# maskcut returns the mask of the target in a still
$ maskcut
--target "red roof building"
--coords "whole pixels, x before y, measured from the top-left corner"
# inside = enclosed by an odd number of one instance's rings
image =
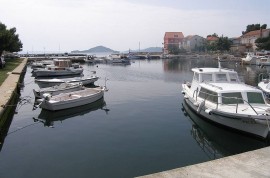
[[[164,39],[164,44],[163,42],[164,48],[164,53],[168,53],[168,45],[175,45],[179,47],[179,45],[182,41],[184,38],[184,36],[182,32],[165,32]]]

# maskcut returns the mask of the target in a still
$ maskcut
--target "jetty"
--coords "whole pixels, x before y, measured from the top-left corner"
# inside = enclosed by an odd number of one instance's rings
[[[193,178],[197,177],[204,178],[240,178],[244,177],[245,178],[250,178],[259,177],[261,178],[265,177],[270,178],[270,171],[269,167],[270,163],[270,147],[264,148],[239,154],[218,159],[206,162],[188,166],[175,169],[153,174],[139,177],[142,178],[176,178],[188,177]]]

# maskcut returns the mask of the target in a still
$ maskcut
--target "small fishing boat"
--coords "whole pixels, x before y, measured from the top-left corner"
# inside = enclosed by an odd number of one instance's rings
[[[186,82],[182,85],[184,97],[184,102],[198,115],[216,124],[262,138],[266,138],[269,132],[270,116],[270,105],[268,105],[262,91],[252,86],[250,86],[240,82],[237,72],[233,70],[221,68],[220,63],[219,64],[219,68],[193,68],[192,70],[194,73],[192,83]]]
[[[41,88],[54,86],[56,85],[60,85],[62,83],[82,83],[83,86],[88,85],[95,84],[93,83],[99,79],[99,77],[95,76],[90,76],[92,77],[84,78],[79,78],[81,77],[76,78],[60,79],[35,79],[35,81]]]
[[[83,90],[76,91],[67,93],[62,93],[58,95],[52,96],[49,94],[44,94],[44,99],[40,104],[40,108],[54,111],[72,108],[92,103],[100,99],[104,96],[105,87],[98,87],[96,88],[86,88]]]
[[[39,90],[37,90],[33,89],[34,95],[37,98],[43,98],[43,94],[48,93],[52,95],[52,96],[57,95],[61,93],[65,93],[69,92],[76,91],[84,89],[84,86],[83,88],[82,83],[61,83],[61,84],[50,87],[43,88]]]
[[[82,74],[83,70],[83,68],[77,64],[75,64],[73,65],[70,60],[66,60],[54,59],[54,65],[48,65],[44,68],[40,68],[40,69],[33,70],[33,75],[34,73],[35,77],[42,77],[59,76],[75,75],[79,75]]]

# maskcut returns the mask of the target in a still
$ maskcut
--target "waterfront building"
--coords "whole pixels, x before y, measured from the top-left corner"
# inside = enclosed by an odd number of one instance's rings
[[[219,38],[215,36],[207,36],[206,41],[210,44],[212,44],[216,42]]]
[[[189,35],[183,39],[179,46],[180,50],[181,48],[185,49],[185,50],[190,52],[195,50],[202,46],[203,46],[204,42],[205,42],[205,38],[202,37],[197,35]]]
[[[174,45],[178,47],[179,47],[180,44],[184,38],[184,36],[182,32],[165,32],[164,39],[164,44],[163,42],[164,47],[163,51],[166,55],[168,52],[168,46],[170,45]]]
[[[247,52],[255,52],[257,48],[255,43],[256,39],[262,37],[264,38],[269,36],[270,34],[270,29],[261,29],[259,30],[251,31],[241,36],[241,44],[245,46]]]

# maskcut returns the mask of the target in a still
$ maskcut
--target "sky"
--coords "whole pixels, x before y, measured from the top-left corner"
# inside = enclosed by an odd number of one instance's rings
[[[26,52],[42,51],[47,52],[51,51],[68,52],[75,50],[85,50],[97,46],[102,45],[118,51],[134,50],[139,48],[142,49],[150,47],[162,47],[163,39],[165,32],[183,32],[184,36],[193,35],[198,35],[205,37],[210,34],[216,33],[220,36],[235,37],[239,37],[242,31],[245,31],[247,25],[256,23],[265,24],[270,28],[270,1],[268,0],[174,0],[67,0],[0,0],[0,21],[9,28],[15,27],[23,44],[23,51]]]

